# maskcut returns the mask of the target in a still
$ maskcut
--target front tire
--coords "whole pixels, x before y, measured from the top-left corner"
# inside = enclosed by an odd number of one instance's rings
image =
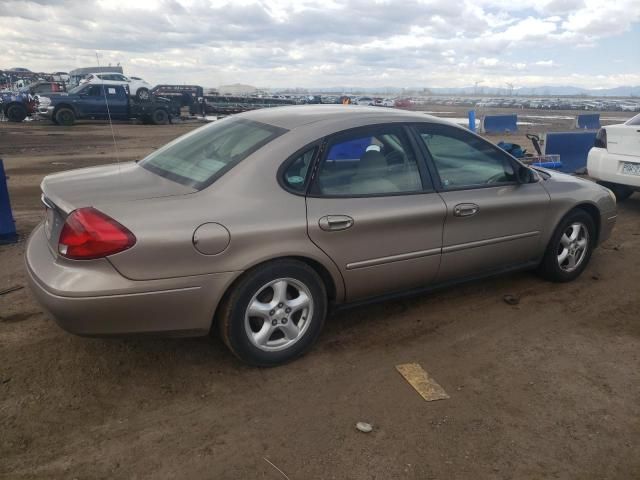
[[[295,260],[277,260],[258,267],[246,273],[227,295],[221,306],[218,317],[218,326],[221,337],[233,354],[243,361],[254,366],[269,367],[286,363],[306,353],[318,338],[325,320],[327,309],[327,296],[325,286],[318,274],[306,264]]]
[[[27,116],[27,111],[24,105],[18,104],[13,104],[8,107],[6,112],[8,120],[12,122],[22,122]]]
[[[545,279],[555,282],[568,282],[577,278],[586,267],[590,259],[596,240],[596,230],[593,218],[585,211],[577,209],[568,213],[561,221],[557,227],[548,245],[543,259],[538,269],[538,273]]]
[[[55,114],[55,121],[58,125],[69,126],[73,125],[75,121],[75,115],[73,111],[69,108],[62,107],[58,109]]]

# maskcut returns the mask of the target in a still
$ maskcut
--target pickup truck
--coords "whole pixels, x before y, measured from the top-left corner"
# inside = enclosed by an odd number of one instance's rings
[[[168,99],[152,97],[148,100],[140,101],[131,98],[126,88],[120,85],[85,84],[72,89],[67,93],[53,94],[49,97],[40,98],[40,113],[52,120],[56,124],[69,126],[74,124],[77,119],[101,119],[126,120],[137,118],[146,123],[165,124],[169,122],[172,115],[180,114]]]

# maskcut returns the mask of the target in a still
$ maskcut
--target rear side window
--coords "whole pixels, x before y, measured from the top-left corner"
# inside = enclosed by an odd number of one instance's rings
[[[310,172],[310,167],[317,150],[317,147],[312,147],[293,159],[285,170],[283,179],[285,184],[291,189],[298,192],[304,191],[306,186],[308,177]]]
[[[332,139],[328,145],[326,157],[320,167],[313,193],[328,196],[348,196],[389,195],[422,191],[422,182],[415,155],[401,126],[371,126]]]
[[[441,125],[417,126],[419,135],[430,153],[444,189],[457,189],[467,187],[489,186],[495,184],[516,182],[513,164],[507,155],[483,140],[462,129]]]
[[[244,119],[231,117],[205,126],[177,139],[158,150],[139,162],[142,167],[171,180],[199,189],[206,187],[239,162],[285,132],[285,129]]]

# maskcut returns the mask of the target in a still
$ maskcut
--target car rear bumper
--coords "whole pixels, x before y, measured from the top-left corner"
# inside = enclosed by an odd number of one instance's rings
[[[614,183],[640,189],[640,176],[622,173],[622,169],[625,162],[630,163],[636,163],[640,164],[640,157],[627,155],[622,155],[609,153],[606,149],[593,147],[589,152],[587,162],[587,169],[589,176],[597,180],[607,182]]]
[[[38,301],[64,330],[79,335],[113,335],[139,333],[157,333],[167,335],[194,336],[208,334],[215,310],[224,292],[237,274],[233,272],[156,280],[134,281],[122,276],[107,259],[84,261],[74,261],[54,257],[48,245],[43,226],[38,225],[28,240],[25,259],[30,287]]]

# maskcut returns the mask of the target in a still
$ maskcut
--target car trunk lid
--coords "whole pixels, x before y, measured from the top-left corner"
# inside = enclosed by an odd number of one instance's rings
[[[47,176],[41,184],[42,202],[45,208],[45,232],[53,252],[57,254],[58,239],[66,217],[76,209],[90,206],[99,209],[101,205],[188,194],[196,192],[196,189],[168,180],[139,166],[134,161],[125,163],[73,170]]]
[[[640,126],[634,125],[612,125],[605,127],[607,132],[607,148],[608,152],[614,154],[634,156],[640,161]]]

